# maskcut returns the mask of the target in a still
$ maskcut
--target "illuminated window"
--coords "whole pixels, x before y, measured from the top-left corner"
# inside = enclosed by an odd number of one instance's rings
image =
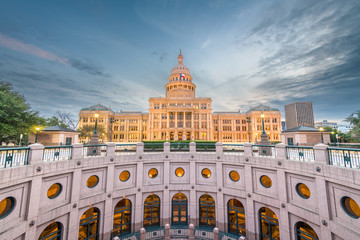
[[[184,169],[180,167],[175,170],[175,175],[178,177],[182,177],[184,174]]]
[[[342,197],[341,200],[341,204],[344,210],[347,214],[353,218],[358,219],[360,216],[360,210],[359,206],[356,201],[349,197]]]
[[[61,238],[61,229],[62,231],[61,223],[55,222],[49,225],[43,230],[38,239],[41,240],[60,240]]]
[[[150,178],[154,178],[157,177],[158,173],[158,170],[154,168],[151,168],[148,173],[148,175]]]
[[[278,219],[276,215],[271,209],[264,207],[259,210],[260,230],[260,240],[269,240],[267,239],[276,240],[280,240],[279,224]]]
[[[309,198],[311,194],[309,189],[306,185],[302,183],[298,183],[296,186],[296,190],[297,192],[302,198],[307,199]]]
[[[144,206],[144,227],[155,226],[160,226],[160,199],[157,195],[153,194],[152,194],[145,199]]]
[[[130,172],[126,170],[127,171],[122,171],[120,175],[120,179],[123,183],[124,182],[128,180],[130,176]]]
[[[208,168],[204,168],[201,173],[204,178],[209,178],[211,176],[211,172]]]
[[[187,197],[182,193],[176,193],[172,199],[172,224],[175,225],[188,225],[187,214],[188,216],[187,201]]]
[[[87,184],[87,187],[92,188],[93,188],[98,184],[99,180],[99,179],[96,175],[92,175],[94,176],[89,177],[86,184]]]
[[[268,176],[264,175],[260,177],[260,182],[262,185],[263,186],[266,188],[270,188],[272,186],[272,182],[270,178]]]
[[[49,199],[53,199],[60,195],[60,194],[62,190],[62,185],[58,183],[54,183],[56,184],[51,185],[47,192],[47,196]]]
[[[240,177],[239,173],[236,171],[231,171],[229,174],[230,179],[235,182],[239,181]]]
[[[131,204],[130,200],[126,199],[123,199],[117,203],[114,210],[113,232],[113,237],[119,235],[126,233],[130,233],[131,231]]]
[[[228,231],[232,233],[245,236],[246,235],[245,220],[245,213],[244,208],[241,202],[236,199],[230,199],[228,202]]]
[[[298,222],[296,225],[296,230],[297,238],[295,239],[300,240],[317,240],[319,239],[315,231],[307,224],[303,222]]]
[[[215,212],[215,202],[213,198],[209,195],[207,194],[205,194],[201,196],[199,200],[199,224],[200,226],[204,226],[215,227],[216,223]]]
[[[97,240],[99,236],[99,228],[100,212],[98,208],[96,208],[92,207],[85,212],[84,213],[81,217],[79,227],[79,232],[78,239],[81,240]]]
[[[9,215],[12,211],[15,206],[15,202],[16,202],[14,198],[12,197],[8,197],[4,199],[0,202],[0,219],[2,219]]]

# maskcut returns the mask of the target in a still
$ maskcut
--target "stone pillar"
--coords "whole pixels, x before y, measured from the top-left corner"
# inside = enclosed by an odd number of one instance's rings
[[[145,228],[141,228],[140,231],[140,240],[146,240],[146,236],[144,235],[146,235],[146,231]]]
[[[165,240],[170,240],[170,226],[171,225],[167,224],[165,226]]]
[[[75,159],[82,158],[83,154],[83,145],[79,143],[74,143],[72,146],[72,157],[73,161]]]
[[[175,129],[178,129],[178,112],[175,112]],[[174,140],[178,140],[177,137],[178,137],[176,134],[176,139]],[[174,137],[175,139],[175,136]]]
[[[191,224],[189,226],[189,240],[195,240],[194,235],[194,226],[195,225]]]
[[[219,240],[219,229],[216,227],[213,229],[214,237],[213,239],[215,240]]]
[[[325,164],[323,165],[328,165],[329,163],[328,151],[327,150],[328,146],[324,144],[318,144],[314,146],[315,162]]]
[[[170,153],[170,142],[164,142],[163,146],[164,144],[164,151],[163,149],[164,153]]]
[[[216,162],[216,189],[217,191],[215,203],[216,205],[215,211],[216,211],[215,217],[216,215],[216,225],[218,230],[225,231],[225,215],[226,209],[224,201],[224,196],[222,187],[223,183],[223,175],[222,168],[223,170],[222,162],[218,161],[220,162]]]
[[[137,162],[136,175],[136,183],[137,187],[136,188],[137,192],[136,193],[135,208],[136,210],[134,214],[134,232],[138,231],[142,228],[143,224],[143,213],[144,209],[143,207],[144,203],[142,190],[143,182],[144,169],[143,162],[138,161],[140,162]]]
[[[29,201],[29,206],[32,206],[28,208],[27,218],[25,218],[27,221],[27,229],[25,235],[25,240],[29,240],[36,239],[36,228],[35,226],[39,223],[37,222],[38,218],[38,212],[40,208],[41,193],[42,185],[42,176],[37,176],[32,179],[30,187],[31,191],[30,190]],[[43,147],[41,144],[31,144],[30,149],[32,145],[38,145],[35,147],[39,147],[39,145]],[[29,223],[34,223],[34,225],[30,226],[32,225]],[[41,158],[42,156],[42,149],[41,151]],[[34,154],[37,155],[37,152]]]
[[[250,143],[244,143],[244,156],[252,156],[252,152],[253,152],[252,148],[252,144]]]
[[[38,163],[42,163],[42,159],[43,155],[44,147],[42,144],[36,143],[34,144],[32,144],[28,147],[30,147],[29,153],[28,162],[29,165],[33,165]]]
[[[189,145],[189,149],[190,153],[195,153],[196,151],[196,142],[190,142]]]
[[[137,142],[136,154],[143,154],[144,152],[144,143],[143,142],[139,142],[138,144]]]
[[[277,144],[275,145],[276,153],[276,157],[280,159],[287,159],[287,155],[286,144],[282,143]]]
[[[115,152],[116,144],[113,142],[109,142],[108,144],[107,142],[106,155],[109,156],[115,156]]]
[[[223,153],[223,144],[221,142],[217,142],[216,145],[216,154],[217,156],[221,156]]]

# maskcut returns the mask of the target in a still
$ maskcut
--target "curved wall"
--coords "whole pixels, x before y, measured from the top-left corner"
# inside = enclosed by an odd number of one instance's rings
[[[302,221],[310,225],[321,239],[360,239],[360,220],[350,217],[342,208],[340,199],[344,196],[352,197],[359,205],[360,201],[360,175],[359,170],[326,165],[321,159],[314,162],[303,162],[287,160],[279,154],[276,158],[250,156],[245,149],[245,155],[230,154],[219,151],[210,153],[192,152],[172,152],[148,153],[140,151],[134,154],[116,155],[109,152],[107,156],[86,157],[74,155],[73,160],[53,162],[34,161],[37,155],[33,153],[31,165],[0,170],[0,200],[10,196],[17,200],[12,212],[0,221],[0,239],[37,239],[43,230],[52,222],[60,222],[63,226],[61,239],[77,239],[81,215],[92,206],[100,209],[100,239],[109,239],[113,226],[113,217],[115,205],[125,197],[132,202],[131,231],[139,231],[143,225],[144,199],[151,194],[160,196],[161,210],[161,226],[171,222],[171,199],[178,192],[185,194],[188,199],[188,222],[199,226],[199,199],[202,194],[209,194],[214,198],[216,209],[216,226],[222,231],[228,231],[227,220],[227,202],[233,198],[238,199],[244,206],[246,223],[247,239],[259,239],[259,217],[258,210],[263,207],[269,208],[279,217],[280,239],[296,239],[295,226],[297,222]],[[52,200],[47,197],[48,188],[55,183],[59,183],[63,186],[60,195]],[[312,193],[309,199],[302,198],[295,189],[298,183],[305,183]],[[264,174],[271,178],[273,185],[269,188],[265,188],[258,179]],[[93,175],[99,176],[99,183],[91,189],[86,186],[87,179]],[[236,183],[229,178],[229,174],[233,169],[240,174],[240,180]],[[119,176],[124,169],[130,172],[130,178],[124,182],[120,181]],[[212,174],[209,178],[203,178],[200,171],[204,168],[209,168]],[[148,171],[155,167],[158,171],[157,178],[149,178]],[[181,166],[185,171],[184,176],[180,178],[175,175],[175,170]]]

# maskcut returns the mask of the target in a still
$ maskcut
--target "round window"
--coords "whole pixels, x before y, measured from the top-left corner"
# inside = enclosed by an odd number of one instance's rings
[[[182,177],[184,174],[184,169],[180,167],[175,170],[175,175],[178,177]]]
[[[4,199],[0,202],[0,219],[2,219],[9,215],[12,211],[14,209],[15,203],[15,199],[12,197],[8,197]]]
[[[270,178],[268,176],[264,175],[260,177],[260,183],[266,188],[270,188],[272,186],[272,182]]]
[[[54,183],[56,184],[51,185],[48,190],[47,192],[47,196],[49,199],[53,199],[60,195],[60,194],[62,190],[62,185],[58,183]]]
[[[236,171],[231,171],[229,174],[231,180],[235,182],[239,181],[240,177],[239,173]]]
[[[120,177],[119,177],[122,182],[123,182],[127,181],[130,177],[130,172],[126,170],[124,171],[123,171],[120,173]]]
[[[154,168],[153,168],[149,170],[148,175],[150,178],[153,178],[157,177],[158,173],[158,170]]]
[[[90,177],[89,177],[87,181],[87,187],[92,188],[93,188],[98,184],[99,180],[98,176],[94,175]]]
[[[201,173],[204,178],[209,178],[211,176],[211,172],[208,168],[204,168]]]
[[[306,199],[310,198],[311,193],[310,192],[309,188],[304,184],[303,183],[299,183],[296,186],[296,190],[297,192],[302,198]]]
[[[357,219],[360,217],[360,208],[356,201],[349,197],[342,197],[341,200],[341,204],[345,212],[350,216]]]

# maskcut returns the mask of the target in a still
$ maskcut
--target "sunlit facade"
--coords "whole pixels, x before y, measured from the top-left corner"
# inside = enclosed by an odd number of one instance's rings
[[[149,98],[149,113],[135,112],[114,112],[110,108],[99,104],[86,108],[81,109],[79,116],[79,127],[80,129],[87,125],[94,125],[96,120],[94,116],[95,113],[99,113],[98,124],[106,129],[103,137],[104,141],[123,142],[136,142],[150,140],[200,140],[230,142],[249,142],[249,137],[251,142],[260,141],[260,136],[262,132],[262,123],[261,114],[265,113],[264,124],[265,132],[269,135],[270,141],[276,142],[280,142],[281,124],[281,112],[277,109],[262,105],[249,109],[246,113],[238,112],[212,112],[212,98],[196,97],[195,92],[196,86],[193,81],[190,71],[184,64],[181,52],[178,57],[178,63],[172,69],[165,88],[166,93],[164,97],[153,97]],[[85,138],[81,140],[87,142],[89,138]]]

